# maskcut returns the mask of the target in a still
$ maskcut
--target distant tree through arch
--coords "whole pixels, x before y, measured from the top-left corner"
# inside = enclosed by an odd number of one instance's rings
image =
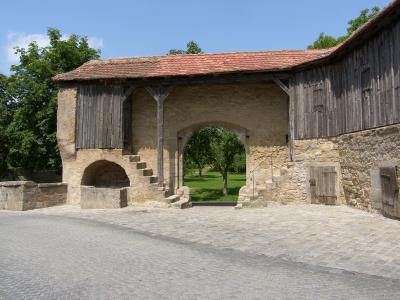
[[[245,148],[236,134],[232,130],[221,127],[205,127],[195,132],[186,145],[184,152],[184,165],[185,173],[189,173],[195,169],[197,173],[200,182],[204,183],[204,187],[208,189],[207,184],[208,177],[203,177],[203,169],[219,174],[222,178],[222,186],[220,192],[222,196],[227,197],[229,194],[229,173],[241,173],[245,172],[246,164]]]

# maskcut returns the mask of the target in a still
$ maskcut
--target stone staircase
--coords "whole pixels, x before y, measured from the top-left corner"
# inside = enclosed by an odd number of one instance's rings
[[[242,187],[239,192],[239,196],[237,208],[248,207],[258,207],[267,206],[268,201],[273,201],[273,196],[275,191],[280,188],[281,184],[288,172],[288,168],[284,167],[279,169],[277,168],[273,170],[273,174],[271,178],[267,180],[264,184],[255,185],[254,190],[252,184]]]
[[[137,172],[139,180],[140,187],[143,191],[144,198],[148,198],[140,205],[147,205],[159,207],[166,207],[185,208],[191,206],[190,197],[190,191],[182,190],[178,190],[176,194],[162,186],[159,185],[158,176],[154,175],[153,169],[147,167],[147,162],[141,161],[140,155],[126,154],[122,157],[129,162],[133,169]]]

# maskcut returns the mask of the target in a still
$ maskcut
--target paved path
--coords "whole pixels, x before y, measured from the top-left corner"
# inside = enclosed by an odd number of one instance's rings
[[[201,299],[397,299],[400,294],[400,282],[396,280],[346,272],[289,261],[227,249],[217,249],[212,246],[180,240],[140,233],[134,229],[106,223],[62,216],[47,216],[42,212],[32,213],[18,213],[4,212],[0,213],[0,299]],[[140,218],[146,213],[138,211],[125,211],[132,218]],[[156,212],[158,217],[169,212]],[[195,226],[202,225],[192,220]]]
[[[116,224],[142,232],[208,246],[218,249],[232,249],[251,254],[261,255],[314,265],[391,278],[400,279],[400,221],[393,220],[348,207],[309,205],[289,205],[285,206],[270,207],[266,209],[248,209],[238,210],[228,207],[197,207],[185,210],[129,208],[117,210],[82,210],[77,207],[65,206],[32,211],[23,214],[41,215],[50,214],[90,219],[112,224]]]

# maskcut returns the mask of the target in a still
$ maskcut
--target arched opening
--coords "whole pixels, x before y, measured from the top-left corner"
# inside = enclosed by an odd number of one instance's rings
[[[100,187],[117,188],[121,188],[130,186],[130,182],[128,177],[124,169],[119,165],[115,163],[105,160],[101,160],[93,163],[86,168],[82,177],[81,185],[88,186]]]
[[[216,204],[236,205],[240,188],[246,184],[246,146],[241,136],[237,131],[222,126],[208,125],[210,126],[197,127],[189,134],[183,147],[183,185],[187,186],[191,188],[191,197],[194,205],[199,204],[205,205]]]

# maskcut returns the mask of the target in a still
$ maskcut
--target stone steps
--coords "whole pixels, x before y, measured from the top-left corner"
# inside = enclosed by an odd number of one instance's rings
[[[155,197],[155,202],[159,202],[171,207],[184,208],[186,207],[184,202],[179,195],[171,195],[169,190],[165,189],[165,187],[160,187],[159,184],[158,176],[154,175],[153,169],[147,167],[147,162],[141,161],[141,157],[138,155],[126,154],[125,156],[132,165],[137,172],[141,178],[141,182],[148,184],[147,188],[148,188],[156,194],[160,195]]]
[[[272,177],[272,178],[265,181],[264,185],[260,185],[256,187],[256,192],[257,196],[255,197],[258,197],[276,189],[279,188],[280,185],[288,171],[287,168],[281,168],[283,169],[278,169],[274,170]]]
[[[239,199],[237,208],[248,207],[256,207],[261,204],[263,205],[272,198],[275,191],[277,189],[281,186],[284,180],[287,173],[288,173],[288,169],[285,167],[280,169],[274,169],[273,172],[272,177],[264,182],[264,184],[256,185],[253,191],[252,185],[242,187],[239,193]]]

